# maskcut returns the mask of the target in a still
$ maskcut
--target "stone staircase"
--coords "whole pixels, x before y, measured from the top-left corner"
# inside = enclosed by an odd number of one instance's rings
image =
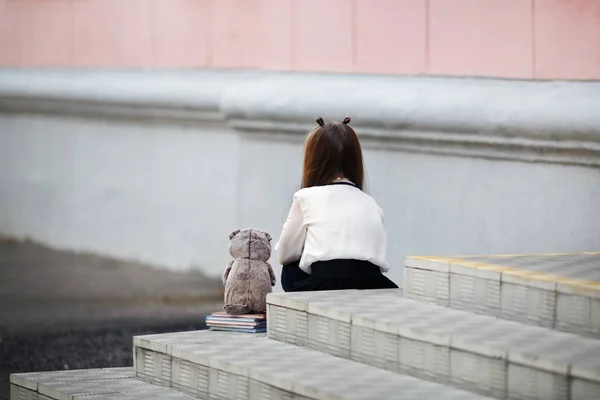
[[[475,256],[448,258],[432,257],[407,257],[405,270],[406,296],[413,299],[444,306],[569,332],[598,339],[600,335],[600,253],[579,253],[573,254],[493,256]]]
[[[200,331],[134,337],[134,367],[130,368],[21,374],[11,375],[12,399],[209,399],[213,400],[248,399],[282,400],[321,399],[600,399],[600,252],[562,255],[436,258],[432,257],[406,257],[405,290],[382,290],[290,293],[273,293],[268,296],[268,334],[258,334]]]
[[[44,400],[53,399],[68,400],[72,399],[101,400],[111,399],[118,400],[144,400],[151,399],[184,400],[193,398],[185,394],[166,388],[149,384],[133,378],[134,374],[133,368],[115,368],[34,373],[15,374],[11,375],[11,400]]]

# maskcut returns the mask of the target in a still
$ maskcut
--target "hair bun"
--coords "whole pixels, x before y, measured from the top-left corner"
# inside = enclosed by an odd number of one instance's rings
[[[350,123],[351,122],[351,118],[348,116],[346,116],[343,121],[343,124],[347,124],[346,125]]]
[[[322,127],[324,127],[325,124],[323,119],[322,117],[318,117],[316,120],[317,123]]]

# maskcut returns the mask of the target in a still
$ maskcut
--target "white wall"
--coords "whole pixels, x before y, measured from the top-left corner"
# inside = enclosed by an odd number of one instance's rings
[[[0,103],[0,233],[29,238],[59,248],[95,252],[120,258],[134,259],[174,270],[197,268],[219,276],[229,259],[228,234],[235,228],[253,227],[267,230],[277,238],[300,177],[303,135],[273,127],[268,131],[234,130],[224,122],[182,119],[114,118],[104,115],[70,116],[66,113],[18,112]],[[497,254],[589,251],[600,250],[600,168],[593,165],[569,165],[553,162],[531,162],[460,155],[441,155],[400,148],[372,135],[362,134],[370,192],[384,209],[389,237],[389,259],[392,266],[391,278],[400,284],[403,255]]]
[[[389,238],[389,259],[392,266],[391,278],[399,284],[402,279],[401,269],[404,255],[510,254],[591,251],[600,249],[600,170],[595,168],[433,155],[371,149],[364,150],[369,183],[369,191],[384,209]],[[281,209],[291,201],[289,196],[298,180],[302,149],[300,144],[293,146],[285,142],[265,142],[245,138],[241,147],[241,164],[261,166],[248,171],[244,181],[240,180],[238,220],[244,226],[263,226],[274,232],[278,231],[285,217],[286,209]]]
[[[229,258],[227,249],[229,232],[235,228],[254,227],[271,231],[276,238],[299,180],[302,146],[301,140],[270,140],[250,134],[237,134],[226,128],[119,122],[50,116],[5,115],[0,115],[0,232],[19,237],[28,237],[59,248],[92,251],[122,258],[136,259],[175,270],[200,268],[212,274],[220,274]],[[389,258],[393,267],[392,278],[400,283],[403,256],[409,254],[474,254],[587,251],[600,249],[600,170],[592,168],[416,154],[394,151],[365,149],[370,192],[384,208],[389,236]]]
[[[28,237],[61,248],[93,251],[119,257],[136,259],[178,270],[194,266],[217,273],[226,262],[228,235],[235,223],[238,165],[238,136],[221,128],[200,130],[196,127],[171,125],[122,122],[64,117],[12,115],[0,115],[0,232],[20,237]]]

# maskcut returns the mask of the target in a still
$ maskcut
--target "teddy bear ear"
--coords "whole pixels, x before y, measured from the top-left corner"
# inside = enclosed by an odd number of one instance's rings
[[[268,241],[270,242],[272,239],[271,235],[267,232],[265,232],[265,236]]]
[[[230,241],[234,237],[239,233],[240,233],[240,229],[238,229],[234,230],[234,231],[230,233],[229,237]]]

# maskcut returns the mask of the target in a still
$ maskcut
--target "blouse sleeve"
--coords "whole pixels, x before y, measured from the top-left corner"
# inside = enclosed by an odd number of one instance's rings
[[[283,229],[278,242],[274,248],[278,255],[278,262],[283,265],[300,260],[302,253],[306,236],[306,228],[300,204],[298,198],[295,195],[286,221],[283,226]]]

